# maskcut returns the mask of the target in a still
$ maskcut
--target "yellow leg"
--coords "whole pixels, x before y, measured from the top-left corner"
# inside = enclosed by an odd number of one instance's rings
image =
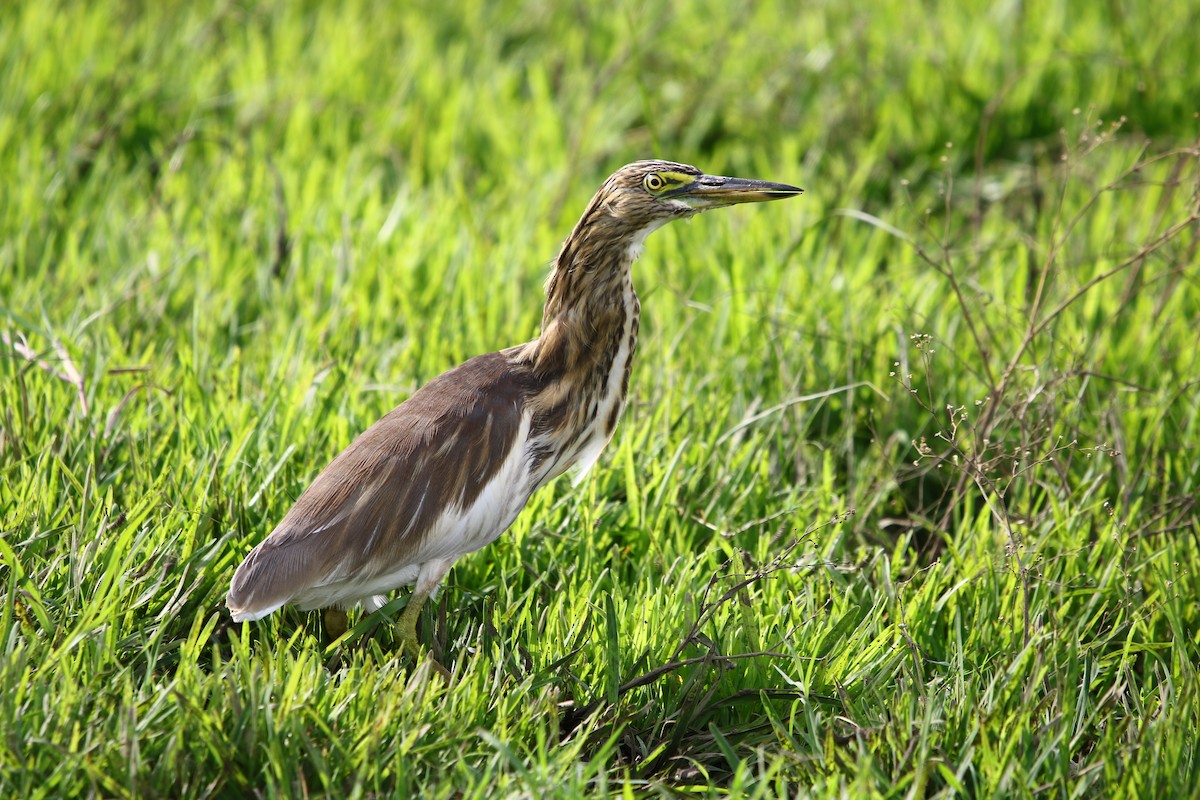
[[[419,661],[421,648],[416,629],[416,624],[422,608],[428,595],[423,595],[414,591],[398,621],[398,625],[403,649],[415,661]]]
[[[422,565],[412,594],[407,605],[402,613],[398,623],[403,648],[415,662],[419,662],[421,657],[421,647],[416,631],[416,624],[421,611],[427,599],[436,589],[455,560],[451,558],[428,562]],[[450,674],[441,664],[431,658],[431,666],[446,679],[450,679]]]
[[[336,639],[343,635],[348,629],[348,617],[345,611],[340,609],[326,609],[323,613],[323,618],[326,630],[331,639]]]

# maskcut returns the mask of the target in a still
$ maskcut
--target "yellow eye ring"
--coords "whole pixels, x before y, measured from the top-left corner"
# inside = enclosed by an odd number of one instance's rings
[[[647,190],[656,192],[662,190],[666,184],[664,180],[657,174],[650,174],[645,177],[643,182],[645,187]]]

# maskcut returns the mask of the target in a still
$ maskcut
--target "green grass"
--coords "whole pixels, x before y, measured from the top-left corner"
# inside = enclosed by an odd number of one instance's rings
[[[1198,786],[1200,611],[1200,254],[1200,8],[1194,3],[874,3],[869,13],[844,3],[675,4],[421,3],[137,4],[25,3],[0,11],[0,774],[0,796],[562,796],[599,795],[1184,797]],[[806,187],[801,199],[718,212],[655,233],[636,269],[644,326],[627,416],[598,466],[578,489],[563,480],[537,495],[506,537],[458,564],[422,624],[424,639],[454,673],[452,685],[401,657],[386,621],[358,616],[350,644],[329,649],[317,616],[289,610],[260,623],[232,626],[221,603],[234,567],[336,452],[419,385],[466,357],[535,336],[548,263],[600,180],[623,162],[653,155]]]

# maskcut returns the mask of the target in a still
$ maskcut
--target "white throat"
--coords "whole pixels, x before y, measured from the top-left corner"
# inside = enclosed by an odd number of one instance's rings
[[[648,236],[663,225],[670,221],[670,217],[665,217],[652,220],[635,233],[630,239],[627,248],[627,253],[630,261],[635,261],[641,254],[643,250],[645,241]]]

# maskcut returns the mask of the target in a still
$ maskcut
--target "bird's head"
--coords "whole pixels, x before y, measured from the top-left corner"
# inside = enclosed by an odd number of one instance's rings
[[[691,165],[659,160],[646,160],[628,164],[617,171],[604,183],[593,202],[594,207],[627,226],[630,231],[651,231],[670,220],[689,217],[705,210],[743,203],[761,202],[795,196],[802,193],[802,189],[782,183],[709,175]]]
[[[601,352],[595,346],[596,331],[612,329],[624,336],[630,308],[636,314],[637,300],[633,290],[629,266],[639,255],[647,235],[673,219],[686,218],[709,209],[744,203],[761,202],[800,195],[803,190],[788,184],[710,175],[690,165],[660,160],[636,161],[617,170],[605,181],[562,246],[546,286],[547,296],[541,336],[530,344],[540,370],[551,372],[566,363],[583,362]]]
[[[628,279],[630,263],[640,254],[646,236],[667,222],[692,216],[705,210],[743,203],[761,202],[795,196],[804,190],[790,185],[765,181],[709,175],[690,165],[660,160],[647,160],[630,163],[613,173],[599,189],[560,251],[547,286],[548,298],[546,320],[573,303],[584,302],[596,292],[606,296],[609,287]]]

